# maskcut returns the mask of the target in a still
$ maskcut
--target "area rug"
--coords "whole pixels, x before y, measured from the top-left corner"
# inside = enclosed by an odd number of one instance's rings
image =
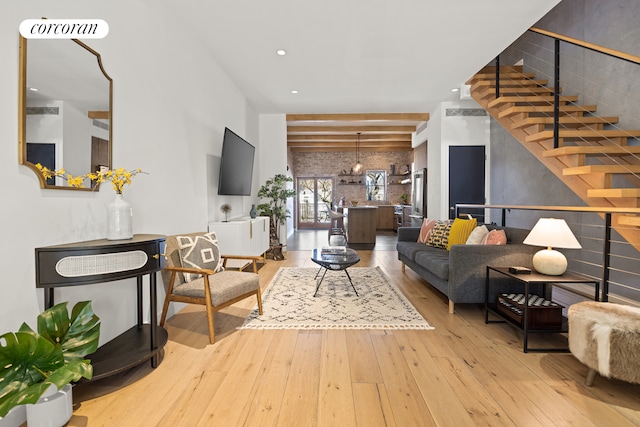
[[[256,305],[240,329],[423,329],[434,329],[378,267],[355,267],[348,270],[359,297],[355,294],[344,271],[327,271],[316,296],[314,294],[321,272],[317,279],[318,268],[281,267],[263,295],[263,315],[259,315]]]

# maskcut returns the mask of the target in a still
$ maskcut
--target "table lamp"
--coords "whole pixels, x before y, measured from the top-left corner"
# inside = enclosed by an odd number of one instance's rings
[[[564,219],[544,218],[540,218],[523,242],[528,245],[548,247],[537,252],[533,257],[533,264],[534,268],[538,273],[557,276],[562,274],[566,271],[568,263],[566,257],[560,252],[551,248],[581,249],[581,245],[577,240]]]

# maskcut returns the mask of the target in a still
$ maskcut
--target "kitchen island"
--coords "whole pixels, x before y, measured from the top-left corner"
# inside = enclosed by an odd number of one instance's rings
[[[347,233],[349,245],[356,244],[364,244],[375,245],[376,237],[377,206],[352,206],[344,209],[345,213],[346,213],[344,222]]]

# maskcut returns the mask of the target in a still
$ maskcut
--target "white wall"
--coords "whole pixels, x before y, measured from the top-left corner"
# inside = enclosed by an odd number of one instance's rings
[[[440,104],[438,109],[431,115],[426,133],[428,141],[428,176],[427,217],[439,219],[445,219],[449,217],[449,146],[474,146],[483,145],[488,147],[490,143],[490,125],[489,116],[446,116],[446,109],[478,109],[482,108],[473,100],[462,100],[455,102],[444,102]],[[485,192],[488,199],[489,191],[489,173],[490,163],[489,150],[487,149]]]
[[[442,188],[440,181],[441,173],[441,154],[443,150],[441,146],[442,135],[442,110],[439,105],[436,110],[430,113],[430,119],[425,131],[427,144],[427,209],[426,216],[429,218],[443,219],[440,214],[441,208],[441,199],[440,195]]]
[[[118,0],[106,2],[32,0],[28,2],[13,1],[10,9],[5,6],[0,18],[0,94],[0,173],[3,201],[0,213],[4,242],[0,247],[0,268],[3,273],[0,289],[0,333],[17,328],[24,321],[34,324],[35,317],[43,307],[43,292],[35,289],[34,247],[100,238],[105,236],[105,206],[114,197],[110,186],[104,186],[98,193],[40,189],[37,177],[29,168],[18,164],[18,26],[22,20],[44,16],[54,18],[100,18],[108,22],[111,33],[103,40],[86,40],[88,45],[101,53],[105,69],[113,79],[113,162],[115,167],[141,168],[149,174],[137,176],[132,185],[125,188],[124,196],[134,207],[134,233],[174,234],[206,229],[211,206],[220,206],[217,194],[215,158],[220,156],[223,130],[227,126],[245,134],[257,147],[257,157],[262,159],[258,115],[247,104],[245,97],[200,43],[179,28],[180,21],[155,3]],[[101,344],[135,324],[135,280],[125,280],[106,284],[58,289],[55,295],[56,301],[92,300],[95,312],[103,319]],[[251,197],[238,201],[238,211],[249,210]],[[161,303],[164,293],[161,289],[159,297]]]
[[[287,133],[286,114],[264,114],[260,116],[260,140],[264,147],[269,147],[269,150],[265,150],[261,153],[260,162],[260,185],[270,178],[278,174],[283,174],[291,176],[291,172],[287,170],[287,148],[286,143]],[[281,243],[286,244],[286,237],[293,233],[293,224],[294,200],[289,198],[288,205],[288,209],[292,213],[292,217],[288,219],[286,224],[280,232],[280,237]]]

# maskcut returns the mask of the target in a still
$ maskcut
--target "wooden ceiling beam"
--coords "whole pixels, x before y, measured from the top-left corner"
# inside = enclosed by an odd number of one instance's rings
[[[323,145],[319,147],[299,147],[289,146],[289,150],[292,152],[348,152],[352,153],[355,159],[355,149],[347,147],[340,147],[330,148]],[[369,148],[364,149],[360,149],[360,152],[386,152],[409,151],[413,151],[413,148],[409,145],[405,146],[380,146]]]
[[[345,114],[287,114],[286,117],[287,122],[304,121],[399,121],[403,120],[408,121],[428,121],[430,117],[429,113],[347,113]]]
[[[89,119],[109,119],[109,111],[88,111],[87,115]]]
[[[287,126],[287,132],[290,136],[291,134],[314,133],[316,134],[321,132],[334,133],[348,133],[354,135],[358,132],[362,134],[381,132],[400,133],[412,133],[416,131],[416,126],[406,125],[376,125],[366,126],[368,125],[356,126],[314,126],[292,125]]]
[[[356,140],[360,143],[359,147],[361,151],[412,151],[412,141],[413,133],[423,129],[429,119],[429,113],[350,113],[345,114],[286,114],[287,126],[287,140],[288,148],[292,151],[325,152],[340,151],[356,153]]]
[[[334,141],[322,141],[318,142],[310,141],[290,141],[287,145],[291,147],[344,147],[349,148],[355,152],[356,148],[356,144],[352,142]],[[379,141],[377,142],[365,142],[367,143],[360,142],[359,147],[360,149],[369,148],[373,148],[381,146],[396,147],[411,146],[411,141]]]
[[[326,134],[320,135],[313,134],[309,135],[288,135],[287,140],[291,142],[298,141],[337,141],[352,142],[355,144],[357,139],[354,135]],[[359,140],[361,144],[368,141],[398,141],[411,142],[411,134],[369,134],[367,135],[361,135]]]

